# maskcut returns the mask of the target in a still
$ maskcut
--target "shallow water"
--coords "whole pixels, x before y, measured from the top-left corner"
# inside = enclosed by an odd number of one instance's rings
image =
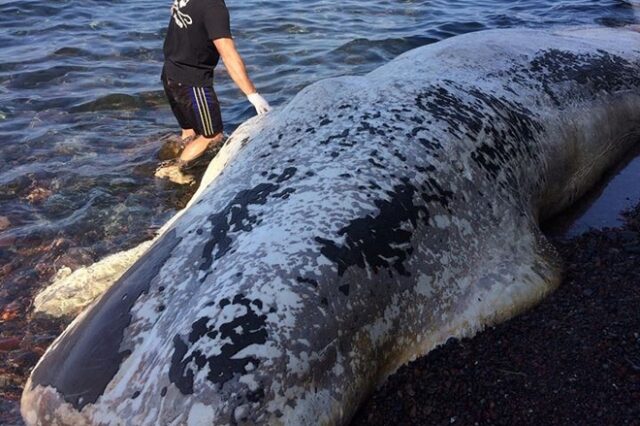
[[[623,226],[625,222],[624,213],[634,209],[640,202],[640,146],[629,154],[626,161],[606,173],[601,181],[570,208],[553,218],[543,226],[543,230],[546,234],[554,236],[576,237],[592,229],[614,228]]]
[[[146,0],[81,1],[61,0],[0,1],[0,338],[17,331],[21,326],[18,320],[26,314],[32,292],[44,286],[59,266],[87,264],[109,253],[136,245],[173,214],[185,190],[153,179],[159,137],[177,129],[161,90],[162,43],[171,3]],[[273,1],[227,0],[237,45],[258,88],[273,105],[283,104],[307,84],[325,78],[348,74],[364,74],[409,49],[463,33],[491,28],[589,24],[618,25],[635,22],[634,9],[629,1],[534,1],[492,0],[481,2],[453,0],[420,1],[414,0]],[[220,67],[216,75],[216,85],[228,134],[254,112]],[[2,317],[8,306],[19,315]]]

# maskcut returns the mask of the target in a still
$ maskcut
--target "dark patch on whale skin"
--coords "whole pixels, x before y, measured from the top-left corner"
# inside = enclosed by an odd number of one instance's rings
[[[452,81],[445,80],[443,85],[433,86],[416,97],[416,106],[434,119],[447,123],[446,131],[459,139],[467,138],[479,142],[471,153],[471,158],[493,181],[501,177],[498,185],[505,188],[517,182],[517,163],[526,160],[533,160],[536,165],[540,162],[537,135],[543,131],[543,127],[533,112],[519,103],[500,96],[473,88],[465,88]],[[453,192],[442,187],[432,174],[435,170],[434,166],[415,167],[423,176],[419,192],[406,180],[389,193],[393,201],[376,200],[375,204],[380,210],[379,216],[354,219],[337,234],[346,237],[345,245],[339,246],[333,241],[318,237],[316,241],[322,245],[321,253],[338,265],[339,277],[351,266],[365,268],[368,264],[376,273],[380,268],[393,269],[401,275],[407,275],[403,263],[410,253],[396,247],[409,242],[411,236],[409,232],[399,228],[401,223],[409,221],[415,226],[417,216],[422,212],[428,221],[429,214],[426,208],[414,205],[412,199],[416,192],[425,203],[436,203],[452,214],[450,203],[454,196]],[[437,141],[419,137],[420,133],[429,129],[419,125],[411,130],[407,136],[416,140],[431,156],[436,157],[443,146]],[[368,161],[375,167],[386,169],[377,150],[372,150]],[[364,120],[357,130],[377,134],[378,130]],[[338,289],[346,296],[350,293],[348,286],[342,286]],[[402,161],[406,163],[407,157],[395,155]],[[413,120],[419,124],[425,120]]]
[[[273,194],[273,198],[287,199],[291,196],[290,195],[296,192],[296,189],[294,188],[286,188],[286,189],[279,193]]]
[[[297,171],[298,170],[294,167],[289,167],[284,170],[282,174],[276,178],[276,182],[278,183],[282,183],[290,179],[294,176]]]
[[[489,121],[483,128],[489,139],[484,141],[471,153],[471,157],[492,179],[497,179],[499,172],[503,170],[506,176],[506,182],[499,183],[504,187],[508,182],[514,183],[517,178],[514,173],[519,169],[515,166],[525,159],[532,160],[538,165],[539,148],[537,149],[538,142],[535,136],[544,130],[541,123],[535,119],[536,115],[530,110],[519,103],[476,90],[472,90],[468,92],[477,99],[481,100],[483,104],[501,118],[500,122],[501,126],[497,126],[494,120]]]
[[[192,324],[192,329],[186,340],[180,334],[174,337],[174,351],[169,372],[169,380],[185,395],[193,394],[193,384],[195,373],[208,366],[207,380],[215,384],[222,385],[233,378],[236,374],[241,375],[246,373],[247,364],[253,364],[253,368],[257,368],[261,361],[254,357],[234,358],[236,354],[253,344],[265,344],[268,335],[266,327],[266,315],[261,312],[263,305],[261,301],[257,299],[252,301],[241,294],[234,297],[232,301],[224,298],[218,305],[220,309],[232,304],[245,307],[247,313],[223,324],[217,329],[213,326],[207,325],[211,318],[206,316],[199,319]],[[221,354],[207,357],[205,353],[196,349],[192,354],[185,358],[190,346],[194,345],[202,339],[214,339],[218,338],[222,341],[229,339],[232,343],[225,343],[220,348]],[[250,399],[257,399],[261,394],[254,393],[246,397]],[[237,332],[238,327],[241,331]]]
[[[423,190],[420,196],[426,203],[437,203],[450,213],[452,213],[452,210],[450,206],[450,201],[454,196],[453,192],[445,189],[439,184],[435,178],[430,176],[426,178],[424,185],[420,187]],[[425,191],[427,187],[430,191]]]
[[[444,121],[448,125],[447,131],[461,140],[470,130],[476,137],[482,129],[485,116],[481,109],[476,105],[465,102],[460,97],[456,96],[447,88],[443,86],[435,86],[430,88],[416,97],[415,101],[418,108],[426,112],[438,120]]]
[[[318,283],[315,279],[307,278],[299,276],[299,277],[296,278],[296,281],[299,283],[311,284],[314,288],[317,288],[318,287]]]
[[[354,142],[347,139],[349,135],[350,131],[349,129],[344,129],[341,133],[329,136],[325,139],[319,142],[319,145],[327,145],[334,140],[338,140],[340,145],[348,147],[354,145]]]
[[[148,293],[151,283],[181,240],[176,235],[175,230],[171,230],[159,241],[120,278],[88,313],[81,325],[72,329],[58,344],[55,351],[50,351],[33,372],[31,378],[31,390],[36,386],[51,386],[57,389],[66,402],[71,404],[78,410],[89,404],[93,404],[104,392],[105,388],[117,373],[123,361],[130,355],[129,351],[120,351],[125,331],[131,321],[130,310],[143,293]]]
[[[471,159],[495,181],[503,170],[506,176],[505,181],[499,182],[500,186],[505,187],[515,182],[517,178],[514,174],[517,168],[508,166],[517,164],[525,159],[535,160],[538,142],[535,137],[544,129],[532,111],[519,103],[500,96],[482,91],[476,88],[467,89],[451,81],[445,80],[446,87],[440,85],[430,88],[416,97],[416,106],[437,119],[446,123],[448,133],[461,139],[466,137],[478,144],[471,154]],[[442,148],[437,142],[419,139],[420,143],[430,151]]]
[[[528,68],[522,68],[514,71],[525,74],[530,81],[540,82],[542,90],[546,93],[556,106],[561,106],[563,98],[568,94],[561,92],[557,92],[554,88],[558,83],[567,82],[574,82],[581,86],[588,86],[589,90],[584,90],[579,93],[572,93],[572,99],[594,98],[601,92],[612,93],[622,90],[640,86],[640,67],[619,56],[600,50],[596,53],[582,54],[556,49],[540,51],[530,63]]]
[[[357,266],[363,269],[369,266],[376,274],[379,269],[393,269],[401,275],[408,276],[409,272],[404,268],[404,262],[413,251],[410,243],[413,232],[401,228],[403,224],[410,223],[415,229],[419,218],[427,219],[429,215],[426,207],[413,204],[417,190],[405,177],[402,184],[394,186],[393,190],[388,192],[389,200],[379,199],[374,202],[379,211],[376,216],[368,215],[363,218],[354,219],[349,224],[338,231],[338,235],[345,237],[345,245],[339,246],[333,241],[319,237],[314,238],[321,246],[321,253],[330,260],[338,265],[338,275],[342,276],[349,267]],[[341,287],[340,291],[348,296],[348,288]]]
[[[320,126],[324,126],[329,124],[333,122],[333,121],[329,119],[327,115],[326,114],[320,117],[319,127]]]
[[[288,167],[279,175],[274,173],[270,174],[268,178],[270,180],[278,182],[276,183],[281,183],[288,180],[292,177],[294,176],[297,171],[298,170],[294,167]]]
[[[205,244],[202,254],[203,261],[200,266],[200,270],[207,271],[211,268],[213,261],[223,257],[231,248],[232,239],[228,234],[240,232],[249,232],[258,221],[258,217],[249,214],[249,205],[264,205],[271,194],[276,198],[287,199],[295,189],[286,189],[279,193],[275,194],[280,188],[280,184],[294,177],[298,169],[294,167],[288,167],[279,175],[273,175],[268,178],[275,181],[279,184],[269,183],[262,183],[251,189],[238,192],[234,198],[218,213],[211,215],[208,219],[212,225],[211,237]],[[204,282],[206,276],[200,281]]]
[[[229,233],[241,232],[242,231],[247,232],[251,231],[258,218],[249,214],[248,206],[252,204],[258,204],[262,205],[266,203],[268,196],[278,190],[280,186],[270,183],[262,183],[251,189],[240,191],[228,205],[219,213],[212,215],[208,218],[212,225],[211,234],[211,238],[205,243],[202,254],[203,260],[200,266],[201,270],[206,271],[210,269],[213,261],[222,257],[230,250],[232,241]],[[213,253],[217,247],[217,253]]]

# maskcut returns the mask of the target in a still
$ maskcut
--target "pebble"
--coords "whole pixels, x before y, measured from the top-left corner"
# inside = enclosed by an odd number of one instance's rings
[[[14,337],[8,337],[10,338],[6,338],[0,339],[0,351],[12,351],[18,349],[20,346],[21,339]]]
[[[49,198],[53,194],[51,190],[44,188],[39,187],[33,189],[27,196],[26,198],[30,203],[35,204],[42,202]]]
[[[37,362],[40,356],[34,352],[25,352],[14,358],[11,363],[15,367],[23,369],[33,367]]]
[[[21,380],[20,378],[12,374],[4,374],[0,373],[0,388],[20,385],[22,381]]]
[[[620,237],[626,242],[633,242],[638,241],[640,240],[640,236],[637,232],[626,230],[620,232]]]
[[[16,237],[11,235],[8,235],[4,237],[0,237],[0,248],[4,248],[12,246],[15,242],[16,241]]]
[[[11,224],[9,220],[6,216],[0,216],[0,231],[4,231],[5,230],[11,226]]]
[[[11,263],[6,264],[0,268],[0,275],[6,276],[7,275],[12,272],[14,267],[13,266]]]
[[[0,320],[5,321],[10,321],[14,319],[18,316],[19,312],[20,306],[17,302],[13,302],[5,306],[0,314]]]
[[[629,245],[625,245],[624,248],[626,252],[634,254],[640,254],[640,244],[631,244]]]

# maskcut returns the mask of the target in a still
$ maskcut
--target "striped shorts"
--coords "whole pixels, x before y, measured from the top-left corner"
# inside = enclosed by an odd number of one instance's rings
[[[191,87],[171,80],[163,76],[163,83],[164,89],[174,115],[182,129],[192,129],[199,135],[207,137],[213,137],[223,131],[222,121],[219,103],[213,87]]]

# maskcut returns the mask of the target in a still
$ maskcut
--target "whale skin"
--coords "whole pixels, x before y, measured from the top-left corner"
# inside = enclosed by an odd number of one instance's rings
[[[367,75],[333,78],[310,85],[284,106],[240,125],[208,168],[204,181],[190,205],[176,216],[139,260],[52,344],[30,376],[20,406],[27,425],[135,424],[139,425],[254,424],[346,424],[373,389],[400,366],[451,338],[469,336],[486,326],[512,317],[540,300],[561,282],[561,267],[552,248],[539,230],[539,222],[566,208],[589,189],[638,142],[640,134],[640,34],[625,28],[579,28],[541,30],[519,29],[485,31],[459,36],[405,53]]]

